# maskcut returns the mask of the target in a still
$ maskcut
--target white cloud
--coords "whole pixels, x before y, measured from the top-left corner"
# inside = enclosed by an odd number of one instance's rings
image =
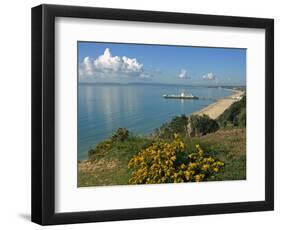
[[[153,77],[153,75],[148,73],[141,73],[139,76],[140,79],[144,79],[145,81],[145,79],[149,79]]]
[[[202,76],[203,79],[206,80],[216,80],[216,76],[211,72],[209,73],[208,73]]]
[[[122,63],[121,68],[122,72],[127,73],[140,73],[143,69],[143,64],[139,63],[136,58],[134,58],[132,59],[125,56],[123,56],[122,59]]]
[[[187,71],[184,69],[182,69],[179,74],[178,77],[178,78],[182,79],[187,78]]]
[[[81,70],[83,75],[93,75],[94,71],[93,60],[89,57],[88,56],[84,58],[83,63],[82,62],[83,68],[81,69],[80,67],[80,71]]]
[[[137,59],[135,58],[130,58],[125,56],[121,57],[117,56],[112,56],[111,52],[110,52],[109,48],[106,48],[103,54],[101,55],[96,59],[95,60],[89,57],[85,57],[80,65],[79,70],[79,75],[82,76],[90,76],[95,77],[99,75],[99,74],[103,74],[105,73],[114,75],[115,74],[130,76],[140,76],[143,71],[143,64],[139,63]]]
[[[98,57],[93,63],[94,63],[94,67],[98,70],[102,71],[103,72],[115,72],[119,71],[121,64],[122,64],[121,61],[120,57],[116,56],[114,58],[111,54],[109,49],[107,48],[106,48],[103,54]]]

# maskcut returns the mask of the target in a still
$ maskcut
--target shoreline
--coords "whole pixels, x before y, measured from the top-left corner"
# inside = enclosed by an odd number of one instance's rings
[[[245,92],[246,91],[234,90],[230,90],[234,93],[229,96],[219,99],[213,103],[205,107],[198,111],[191,114],[192,115],[208,115],[211,119],[215,119],[217,118],[227,109],[235,102],[240,100],[240,96],[241,98]]]

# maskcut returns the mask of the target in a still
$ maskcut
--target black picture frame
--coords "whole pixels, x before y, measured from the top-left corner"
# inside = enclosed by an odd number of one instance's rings
[[[42,5],[32,8],[32,210],[32,221],[42,225],[65,224],[91,222],[124,220],[150,218],[156,218],[216,214],[274,210],[274,204],[274,20],[270,19],[192,14],[118,9],[85,7],[54,5]],[[164,207],[95,211],[64,213],[55,213],[55,45],[55,17],[62,17],[117,20],[147,22],[202,25],[265,29],[265,77],[266,107],[265,150],[265,201],[195,205]]]

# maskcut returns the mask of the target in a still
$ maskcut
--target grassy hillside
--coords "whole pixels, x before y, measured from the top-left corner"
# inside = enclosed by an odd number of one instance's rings
[[[120,140],[112,142],[107,148],[108,148],[103,154],[96,157],[89,158],[90,160],[79,163],[78,184],[80,186],[114,185],[128,184],[132,171],[128,168],[128,164],[131,158],[143,149],[147,148],[155,140],[152,138],[137,137],[131,136],[128,139],[121,141]],[[185,136],[183,140],[187,147],[186,146],[188,152],[194,152],[196,144],[200,144],[202,148],[209,154],[223,161],[225,165],[222,170],[211,179],[208,180],[240,180],[246,178],[246,132],[245,128],[233,128],[231,129],[221,129],[214,133],[212,133],[199,137],[191,137]]]
[[[129,160],[141,150],[147,147],[152,143],[151,139],[144,138],[131,136],[125,140],[121,141],[121,140],[114,141],[105,148],[103,152],[95,155],[89,155],[89,160],[79,163],[78,184],[80,186],[107,185],[128,184],[130,176],[130,170],[128,170],[128,164]]]

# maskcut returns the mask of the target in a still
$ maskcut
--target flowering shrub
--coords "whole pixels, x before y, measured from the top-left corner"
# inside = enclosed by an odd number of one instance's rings
[[[186,147],[182,140],[176,134],[174,140],[170,143],[160,140],[154,143],[149,147],[141,151],[130,160],[128,164],[128,168],[133,170],[130,178],[129,183],[134,184],[144,184],[167,183],[172,183],[189,182],[194,181],[198,182],[206,180],[218,172],[223,167],[224,163],[204,153],[200,146],[196,144],[196,152],[187,155],[185,152]]]

